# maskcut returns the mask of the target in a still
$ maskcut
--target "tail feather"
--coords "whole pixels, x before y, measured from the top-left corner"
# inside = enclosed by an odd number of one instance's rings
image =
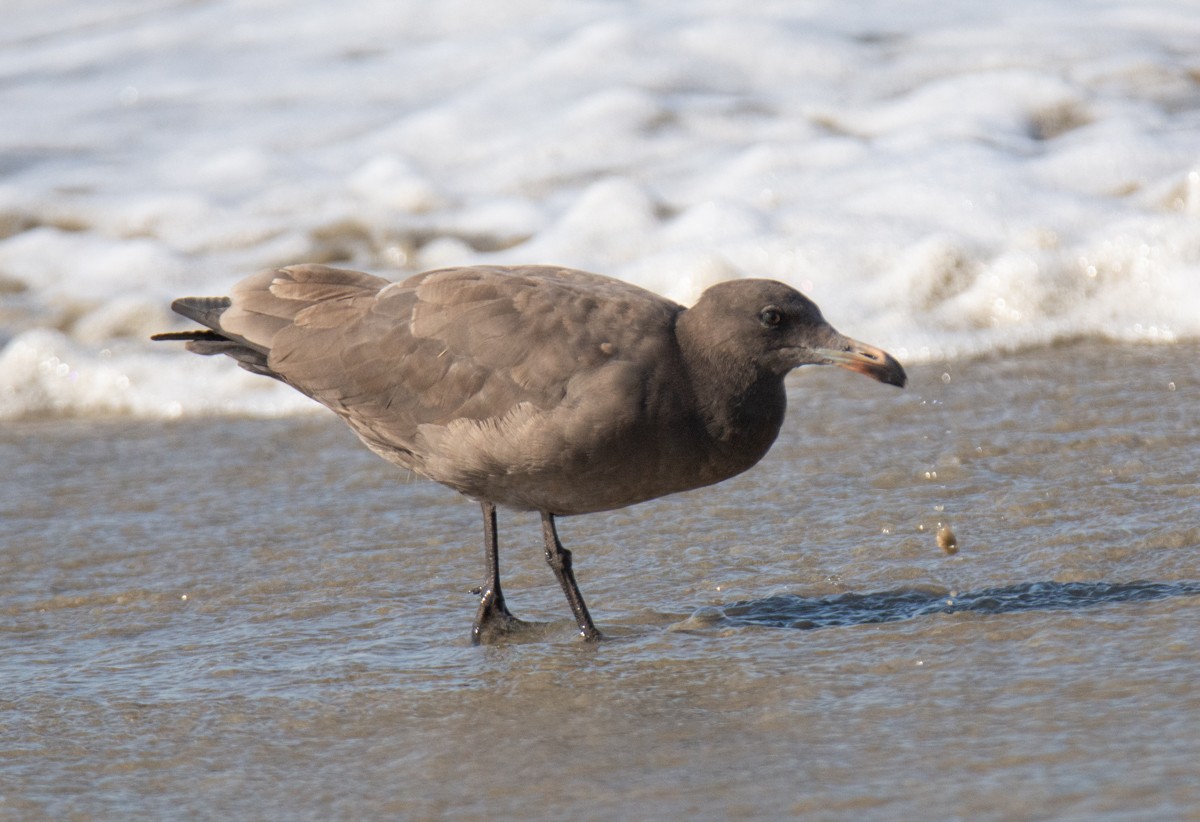
[[[173,301],[171,307],[174,312],[195,321],[210,329],[220,330],[220,315],[232,305],[229,297],[184,297]]]
[[[280,378],[269,366],[266,354],[247,347],[239,342],[227,340],[214,341],[206,340],[195,340],[187,343],[186,349],[191,352],[206,356],[223,354],[229,356],[238,362],[239,366],[253,373]]]
[[[163,333],[152,335],[151,339],[155,341],[185,341],[187,351],[206,356],[226,354],[236,360],[241,367],[254,373],[278,377],[267,365],[267,353],[249,345],[243,340],[221,329],[221,316],[232,304],[229,297],[187,297],[173,300],[172,311],[208,327],[206,329]]]
[[[150,338],[157,341],[185,341],[187,350],[202,355],[229,355],[248,371],[281,379],[267,364],[275,335],[283,329],[297,323],[310,326],[331,327],[354,317],[357,310],[348,305],[357,298],[373,296],[390,283],[386,280],[364,273],[315,265],[300,265],[283,268],[263,270],[235,284],[228,297],[186,297],[175,300],[171,306],[173,311],[198,323],[207,329],[157,334]],[[312,317],[315,306],[324,308],[319,317]]]
[[[209,330],[192,330],[190,331],[156,333],[149,338],[153,341],[224,341],[227,339],[216,332]]]
[[[152,341],[185,341],[187,351],[206,356],[226,354],[235,360],[242,368],[257,374],[279,378],[277,374],[269,367],[266,354],[251,348],[238,341],[229,339],[214,331],[208,330],[195,330],[191,331],[161,333],[150,336]]]

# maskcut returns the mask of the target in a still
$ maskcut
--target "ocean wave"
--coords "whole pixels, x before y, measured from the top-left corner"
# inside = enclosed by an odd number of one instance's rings
[[[363,268],[396,278],[429,267],[477,263],[555,263],[620,276],[688,304],[715,281],[741,276],[778,278],[810,294],[839,329],[887,348],[907,363],[951,360],[1083,338],[1168,344],[1200,337],[1200,79],[1193,56],[1200,21],[1190,3],[982,2],[895,10],[886,3],[751,10],[733,3],[498,7],[462,0],[451,15],[364,0],[328,9],[176,4],[145,12],[65,0],[52,21],[31,4],[9,13],[0,68],[0,105],[9,113],[0,148],[0,419],[101,414],[164,418],[204,414],[294,415],[315,406],[279,385],[147,340],[151,332],[183,327],[167,308],[173,296],[221,294],[236,280],[264,266],[316,261]]]

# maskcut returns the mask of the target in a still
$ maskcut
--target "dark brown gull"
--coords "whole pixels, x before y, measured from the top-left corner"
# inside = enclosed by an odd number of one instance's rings
[[[206,327],[202,330],[156,335],[156,340],[184,340],[195,354],[227,354],[251,372],[279,379],[336,412],[376,455],[478,500],[483,508],[486,576],[472,634],[475,643],[520,626],[504,604],[498,564],[496,506],[540,512],[546,558],[563,589],[583,638],[600,638],[572,572],[571,554],[558,539],[554,517],[609,510],[719,482],[756,465],[775,441],[785,414],[784,376],[805,364],[834,364],[898,387],[907,381],[902,366],[886,352],[839,334],[810,300],[784,283],[746,278],[713,285],[691,309],[619,280],[575,270],[540,266],[473,266],[429,271],[396,283],[365,273],[316,265],[300,265],[260,272],[234,285],[229,297],[176,299],[172,310]]]

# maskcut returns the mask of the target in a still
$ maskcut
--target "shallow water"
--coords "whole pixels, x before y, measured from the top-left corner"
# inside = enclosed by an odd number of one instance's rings
[[[1200,657],[1200,570],[1200,345],[1130,346],[1085,343],[915,369],[904,393],[831,369],[810,369],[792,378],[790,415],[776,447],[758,468],[721,486],[617,512],[564,520],[561,529],[605,643],[577,642],[567,608],[541,559],[535,518],[501,513],[502,558],[509,604],[519,615],[551,624],[525,641],[474,649],[467,640],[481,568],[478,508],[434,484],[403,478],[325,414],[291,419],[7,423],[0,431],[0,739],[0,813],[6,818],[485,818],[772,818],[1200,819]],[[954,529],[960,551],[948,557],[933,536],[940,521]]]

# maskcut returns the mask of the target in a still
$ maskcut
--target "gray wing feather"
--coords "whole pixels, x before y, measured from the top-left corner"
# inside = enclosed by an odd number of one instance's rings
[[[635,286],[574,270],[543,267],[469,267],[426,272],[395,284],[372,275],[314,265],[306,265],[261,272],[238,283],[215,318],[198,310],[203,301],[186,300],[189,315],[231,340],[232,349],[207,340],[205,353],[226,353],[245,367],[280,379],[339,413],[369,446],[385,457],[420,470],[416,444],[421,426],[448,426],[468,421],[499,425],[514,408],[556,409],[574,384],[619,358],[629,364],[656,359],[644,356],[647,345],[660,344],[663,337],[652,329],[670,324],[682,307]]]
[[[171,305],[174,311],[207,327],[212,332],[187,332],[171,335],[156,335],[156,339],[187,339],[188,350],[201,355],[227,355],[252,372],[288,381],[270,366],[269,356],[276,333],[297,321],[306,310],[320,304],[333,304],[376,293],[388,281],[362,273],[314,265],[303,265],[285,268],[264,270],[241,281],[232,288],[230,297],[186,297],[175,300]],[[322,315],[328,320],[336,312],[328,311]]]

